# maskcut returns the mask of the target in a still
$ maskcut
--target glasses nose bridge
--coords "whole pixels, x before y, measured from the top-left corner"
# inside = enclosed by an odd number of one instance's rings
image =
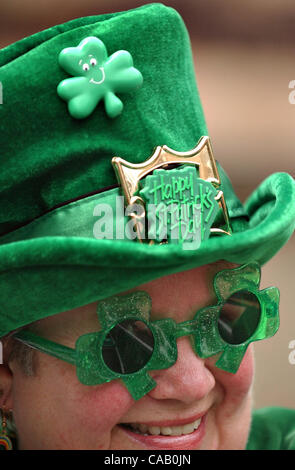
[[[185,336],[191,335],[191,334],[195,333],[198,327],[198,320],[196,319],[192,319],[194,320],[191,320],[183,322],[177,324],[175,332],[175,338],[179,338]]]

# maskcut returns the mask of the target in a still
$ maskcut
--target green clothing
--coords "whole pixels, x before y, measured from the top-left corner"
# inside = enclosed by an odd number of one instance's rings
[[[295,450],[295,410],[291,409],[275,407],[270,407],[257,410],[253,412],[251,428],[246,450]]]

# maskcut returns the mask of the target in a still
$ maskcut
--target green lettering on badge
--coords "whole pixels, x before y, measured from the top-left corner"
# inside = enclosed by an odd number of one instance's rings
[[[146,210],[148,222],[148,238],[160,242],[167,239],[172,243],[186,242],[193,243],[195,249],[205,240],[209,238],[210,234],[210,230],[219,209],[218,203],[216,199],[217,191],[212,184],[198,177],[195,168],[190,165],[184,168],[169,170],[160,169],[154,171],[152,175],[148,175],[144,182],[144,187],[139,191],[140,195],[146,203]]]

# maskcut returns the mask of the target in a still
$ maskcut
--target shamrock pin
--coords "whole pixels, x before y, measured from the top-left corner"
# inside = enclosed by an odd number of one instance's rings
[[[57,88],[57,92],[60,97],[68,102],[68,109],[71,116],[78,119],[82,119],[88,117],[94,110],[100,101],[104,98],[105,109],[108,116],[113,118],[119,115],[123,109],[123,103],[114,93],[129,92],[140,86],[143,80],[140,71],[133,67],[133,60],[131,55],[128,51],[121,50],[114,53],[109,57],[104,43],[99,39],[95,37],[88,37],[81,41],[77,47],[70,47],[62,50],[59,56],[59,64],[64,70],[74,76],[60,82]]]

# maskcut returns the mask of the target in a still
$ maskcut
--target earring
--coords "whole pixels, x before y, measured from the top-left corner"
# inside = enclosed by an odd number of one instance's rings
[[[10,438],[8,437],[7,432],[7,415],[5,410],[4,407],[1,410],[2,420],[1,418],[2,424],[0,434],[0,450],[12,450],[12,443]]]

